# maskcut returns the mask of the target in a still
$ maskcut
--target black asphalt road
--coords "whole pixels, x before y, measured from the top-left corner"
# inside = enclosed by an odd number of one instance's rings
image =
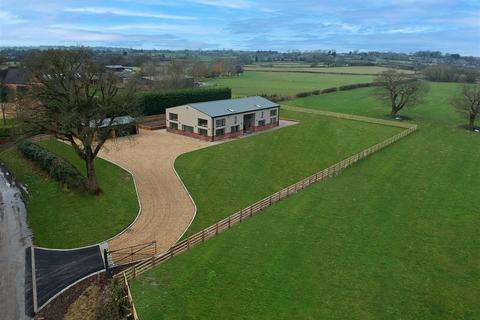
[[[34,251],[36,290],[37,304],[39,309],[50,299],[75,282],[87,276],[104,269],[104,263],[99,246],[94,246],[85,248],[70,250],[54,250],[35,248]]]
[[[22,200],[20,191],[11,174],[0,164],[0,319],[11,320],[17,320],[30,319],[25,314],[25,298],[26,284],[28,287],[28,280],[25,276],[26,268],[28,264],[25,259],[25,249],[31,246],[31,234],[26,221],[26,210]]]

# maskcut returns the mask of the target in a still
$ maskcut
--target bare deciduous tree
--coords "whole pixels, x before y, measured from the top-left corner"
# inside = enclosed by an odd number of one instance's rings
[[[2,114],[3,123],[4,127],[6,124],[6,104],[9,102],[10,90],[6,85],[1,84],[0,87],[0,106]]]
[[[468,126],[469,130],[474,130],[476,117],[480,114],[480,84],[462,84],[459,95],[453,99],[453,103],[456,108],[461,112],[466,114],[469,122]]]
[[[396,117],[399,111],[407,107],[411,107],[418,104],[423,96],[428,91],[428,87],[426,83],[422,81],[409,78],[406,74],[393,70],[388,70],[381,73],[376,79],[379,85],[374,92],[374,96],[388,103],[391,108],[390,116]]]
[[[29,76],[29,81],[32,88],[29,99],[33,103],[22,103],[22,109],[20,114],[25,134],[35,134],[40,132],[52,134],[57,138],[71,144],[77,154],[85,161],[87,174],[87,185],[90,192],[99,194],[100,190],[95,173],[94,160],[106,141],[112,137],[112,130],[120,128],[115,117],[129,115],[133,116],[137,114],[138,109],[135,96],[135,88],[133,84],[129,85],[120,92],[117,85],[119,80],[116,76],[94,60],[89,50],[51,50],[35,53],[27,59],[25,66]]]

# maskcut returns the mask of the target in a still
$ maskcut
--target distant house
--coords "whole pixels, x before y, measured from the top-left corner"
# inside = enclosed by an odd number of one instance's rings
[[[128,68],[122,65],[106,65],[105,68],[111,71],[118,72],[128,71],[132,71],[131,68]]]
[[[121,86],[125,86],[128,82],[135,74],[134,70],[132,68],[126,67],[122,65],[106,65],[105,68],[109,71],[114,72],[117,77],[121,80]]]
[[[237,99],[231,99],[189,104],[166,109],[167,131],[178,134],[196,138],[208,141],[222,140],[228,138],[237,137],[246,133],[264,130],[278,126],[280,106],[273,102],[258,96]]]

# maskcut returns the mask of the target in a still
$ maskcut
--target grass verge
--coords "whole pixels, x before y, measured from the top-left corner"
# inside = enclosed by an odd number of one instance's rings
[[[98,196],[92,196],[67,190],[59,183],[49,178],[39,169],[30,162],[24,159],[18,150],[12,148],[1,153],[0,158],[15,175],[17,179],[27,187],[29,194],[26,201],[29,225],[33,232],[34,242],[37,246],[56,248],[69,248],[89,245],[103,241],[115,235],[127,226],[136,216],[138,212],[138,203],[132,176],[117,166],[102,159],[97,158],[95,162],[99,184],[104,192]],[[79,169],[81,173],[85,176],[85,169],[82,161],[69,146],[53,140],[39,142],[44,147],[58,154],[66,159]]]

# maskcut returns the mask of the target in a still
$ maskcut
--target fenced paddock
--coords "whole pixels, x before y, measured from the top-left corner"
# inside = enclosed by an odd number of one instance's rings
[[[233,226],[254,215],[258,214],[266,208],[287,197],[309,186],[314,183],[337,175],[344,169],[378,151],[403,138],[417,130],[417,125],[401,122],[331,112],[295,107],[286,107],[290,110],[318,114],[331,117],[358,121],[404,128],[405,130],[383,141],[368,148],[304,179],[281,190],[229,216],[206,228],[179,242],[165,252],[147,259],[127,269],[121,274],[114,275],[117,277],[122,276],[126,279],[130,280],[160,264],[229,229]]]

